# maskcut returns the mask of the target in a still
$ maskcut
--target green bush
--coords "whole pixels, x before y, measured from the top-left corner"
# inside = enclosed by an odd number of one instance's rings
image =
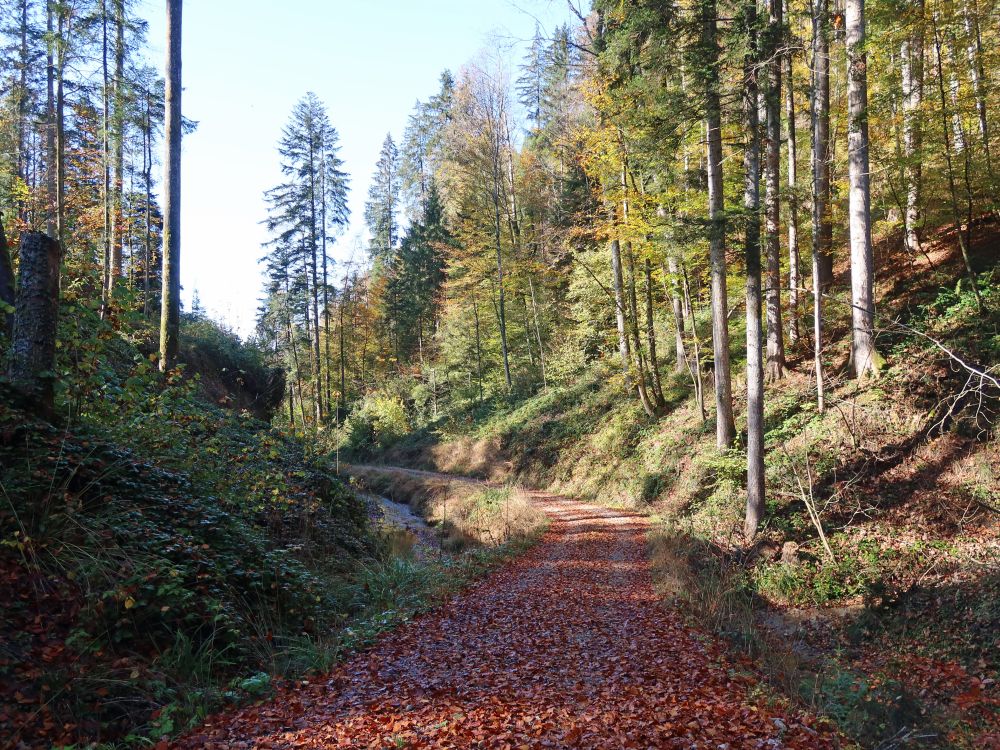
[[[344,448],[355,454],[362,454],[367,451],[387,449],[410,432],[410,423],[403,400],[397,395],[391,395],[380,392],[368,396],[351,413],[346,422],[344,430],[345,436]]]

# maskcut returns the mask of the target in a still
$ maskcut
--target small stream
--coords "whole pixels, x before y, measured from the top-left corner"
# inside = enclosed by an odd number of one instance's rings
[[[364,499],[369,502],[373,510],[372,514],[388,537],[394,553],[400,556],[422,558],[429,550],[438,550],[440,546],[438,537],[434,529],[408,505],[375,494],[364,494]]]

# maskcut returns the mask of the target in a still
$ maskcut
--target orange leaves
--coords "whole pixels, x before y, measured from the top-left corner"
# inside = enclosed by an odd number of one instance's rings
[[[748,702],[746,680],[734,679],[718,645],[689,629],[677,614],[659,607],[644,552],[645,519],[548,496],[538,501],[552,518],[550,530],[540,545],[443,607],[383,637],[370,652],[358,655],[324,679],[283,687],[275,701],[216,719],[178,745],[189,748],[499,748],[510,750],[545,748],[782,748],[818,750],[840,747],[835,736],[809,728],[803,716],[782,714],[763,704]]]

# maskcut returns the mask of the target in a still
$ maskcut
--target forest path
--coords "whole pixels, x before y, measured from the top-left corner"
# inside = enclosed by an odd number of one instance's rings
[[[285,688],[270,702],[214,717],[176,745],[183,748],[713,748],[839,748],[835,736],[810,728],[804,716],[747,698],[752,679],[734,673],[716,642],[685,625],[677,613],[661,606],[655,593],[645,551],[646,518],[542,493],[532,493],[533,500],[550,516],[551,525],[539,544],[442,606],[383,637],[372,649],[355,655],[324,678],[298,688]]]

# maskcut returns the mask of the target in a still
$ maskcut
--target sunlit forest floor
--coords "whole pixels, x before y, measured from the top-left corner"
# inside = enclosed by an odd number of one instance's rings
[[[553,519],[548,532],[534,549],[443,606],[382,639],[369,651],[350,660],[323,678],[282,690],[275,699],[230,715],[217,716],[176,745],[183,748],[280,747],[324,748],[338,746],[467,748],[472,747],[689,747],[696,746],[818,748],[841,747],[828,726],[790,705],[769,705],[751,690],[755,679],[742,665],[728,660],[713,639],[687,625],[677,611],[660,609],[643,543],[650,523],[642,516],[535,493],[533,501]]]
[[[780,691],[829,718],[865,746],[995,747],[1000,743],[1000,693],[997,688],[1000,621],[1000,453],[992,432],[996,417],[995,394],[970,388],[969,375],[934,342],[985,368],[1000,364],[1000,283],[996,269],[1000,240],[996,219],[985,217],[974,226],[973,258],[981,275],[986,311],[978,311],[968,285],[955,284],[963,273],[954,233],[944,229],[928,239],[923,257],[903,257],[898,236],[882,238],[877,246],[880,346],[889,366],[878,380],[863,387],[847,376],[847,318],[834,304],[849,282],[847,266],[839,266],[830,304],[831,344],[826,348],[827,412],[816,413],[809,341],[794,349],[789,376],[768,386],[766,401],[768,517],[760,538],[749,551],[741,542],[745,453],[717,454],[712,420],[701,422],[686,375],[675,375],[664,387],[672,411],[657,423],[646,419],[638,404],[623,398],[617,374],[596,368],[589,376],[549,389],[524,402],[472,405],[466,415],[414,432],[378,457],[382,462],[511,481],[611,506],[644,510],[658,519],[649,536],[658,588],[696,622],[726,636],[737,653],[751,656]],[[742,352],[734,350],[734,372],[742,367]],[[739,380],[734,394],[738,410],[742,401]]]

